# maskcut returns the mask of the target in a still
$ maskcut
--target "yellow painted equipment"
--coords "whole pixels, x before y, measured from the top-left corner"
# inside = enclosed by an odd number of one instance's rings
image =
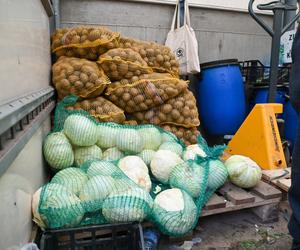
[[[287,166],[284,154],[281,140],[279,132],[275,113],[283,113],[283,104],[271,104],[256,104],[255,106],[239,129],[228,144],[227,153],[231,154],[237,154],[247,156],[254,160],[263,169],[267,170],[273,169],[286,168]]]

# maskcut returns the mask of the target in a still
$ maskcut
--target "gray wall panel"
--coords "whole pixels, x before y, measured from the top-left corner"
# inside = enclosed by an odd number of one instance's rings
[[[106,26],[121,33],[125,36],[130,36],[135,38],[164,43],[165,39],[170,27],[174,10],[174,6],[170,5],[145,3],[125,1],[89,0],[61,0],[61,14],[62,26],[67,27],[75,25],[92,24],[97,24]],[[193,7],[191,10],[191,19],[192,25],[196,33],[199,45],[200,62],[230,58],[237,58],[241,60],[258,59],[265,61],[268,59],[270,50],[271,40],[264,30],[258,26],[252,18],[246,13],[207,9]],[[268,23],[271,23],[271,17],[267,16],[265,18]]]
[[[2,35],[0,41],[0,82],[1,86],[0,97],[0,104],[9,100],[43,88],[49,85],[51,64],[50,49],[50,42],[49,19],[47,14],[40,0],[9,0],[0,0],[0,31]]]

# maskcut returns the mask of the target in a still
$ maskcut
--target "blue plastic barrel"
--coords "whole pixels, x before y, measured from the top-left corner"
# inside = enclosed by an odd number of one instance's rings
[[[291,147],[292,149],[297,136],[298,126],[298,115],[294,108],[293,107],[290,101],[287,101],[284,107],[284,111],[283,118],[285,121],[284,131],[285,139],[286,139],[291,142]]]
[[[243,122],[246,116],[246,101],[243,81],[238,61],[234,59],[225,60],[206,63],[201,65],[202,72],[201,73],[201,78],[197,87],[197,100],[201,123],[206,132],[212,135],[233,135],[238,129]]]
[[[251,101],[250,106],[250,112],[255,105],[255,104],[268,103],[268,99],[269,87],[263,87],[255,90],[255,93],[253,101]],[[279,103],[284,105],[286,101],[285,94],[286,96],[286,91],[283,89],[278,89],[275,100],[275,103]],[[283,118],[283,115],[278,115],[278,118]]]

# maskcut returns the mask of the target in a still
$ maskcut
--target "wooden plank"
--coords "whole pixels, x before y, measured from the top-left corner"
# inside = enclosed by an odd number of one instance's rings
[[[225,198],[231,202],[236,205],[248,203],[252,203],[255,201],[255,197],[253,195],[246,191],[230,183],[226,183],[219,191]]]
[[[254,194],[253,195],[255,198],[256,202],[251,203],[247,203],[238,205],[234,205],[234,204],[228,201],[225,208],[221,208],[210,210],[203,210],[201,214],[201,217],[224,213],[236,211],[249,208],[257,207],[270,204],[275,204],[280,202],[281,198],[277,198],[269,199],[266,200]]]
[[[209,201],[206,204],[204,208],[204,209],[209,210],[218,208],[222,208],[226,207],[226,199],[225,201],[224,197],[221,197],[216,194],[213,194]]]
[[[251,190],[251,191],[265,199],[270,199],[280,197],[282,197],[282,192],[279,190],[275,188],[269,184],[266,183],[262,181],[260,181],[257,186],[252,189]]]
[[[277,186],[281,188],[285,191],[288,192],[289,189],[291,185],[291,179],[279,179],[281,180],[277,180],[276,185],[277,183]]]
[[[267,181],[271,181],[277,178],[290,178],[291,174],[291,168],[287,168],[285,169],[269,170],[263,170],[262,173],[262,178]]]

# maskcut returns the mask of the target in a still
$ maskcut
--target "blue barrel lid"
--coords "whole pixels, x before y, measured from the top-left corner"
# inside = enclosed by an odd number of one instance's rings
[[[201,64],[200,65],[201,68],[204,69],[208,68],[224,66],[235,65],[239,65],[238,60],[239,59],[226,59],[224,60],[220,60],[208,62]]]

